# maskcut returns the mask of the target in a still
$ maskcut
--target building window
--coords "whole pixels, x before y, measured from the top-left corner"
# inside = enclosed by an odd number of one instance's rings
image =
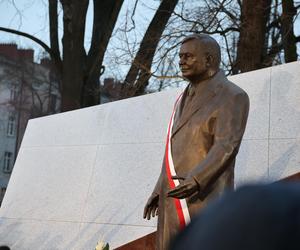
[[[14,113],[10,113],[8,119],[7,134],[9,136],[14,136],[15,134],[15,130],[16,118]]]
[[[12,85],[10,91],[10,101],[16,101],[18,96],[18,86],[16,85]]]
[[[11,172],[11,167],[13,158],[12,160],[12,156],[13,156],[12,152],[5,152],[4,155],[4,166],[3,170],[6,174],[7,173]]]

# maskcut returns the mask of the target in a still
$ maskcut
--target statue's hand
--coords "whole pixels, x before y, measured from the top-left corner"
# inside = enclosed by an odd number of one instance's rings
[[[157,194],[152,194],[148,200],[145,206],[144,211],[143,218],[146,219],[146,217],[149,221],[152,213],[152,217],[156,217],[154,216],[158,215],[158,207],[159,195]]]
[[[170,197],[181,199],[186,198],[197,192],[199,188],[197,182],[192,178],[187,178],[176,176],[172,176],[172,179],[179,179],[183,180],[177,187],[169,191],[167,195]]]

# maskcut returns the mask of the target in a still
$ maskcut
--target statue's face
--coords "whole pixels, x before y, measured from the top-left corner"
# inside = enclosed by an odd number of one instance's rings
[[[205,78],[208,69],[207,65],[206,58],[207,57],[203,50],[200,42],[194,39],[186,42],[181,46],[179,55],[180,59],[179,64],[182,74],[182,76],[193,82],[196,81],[200,81]]]

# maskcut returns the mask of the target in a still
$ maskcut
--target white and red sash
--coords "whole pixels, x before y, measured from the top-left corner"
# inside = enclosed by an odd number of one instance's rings
[[[165,158],[165,162],[167,175],[170,187],[172,189],[176,187],[180,184],[178,180],[177,179],[173,180],[172,177],[176,175],[175,167],[174,166],[172,157],[171,142],[172,131],[174,120],[174,119],[178,104],[182,96],[182,94],[181,94],[176,101],[174,107],[170,121],[168,126],[167,135],[166,147]],[[186,200],[184,199],[178,199],[174,198],[175,208],[176,206],[176,211],[178,216],[180,229],[182,229],[189,224],[190,220],[190,216]]]

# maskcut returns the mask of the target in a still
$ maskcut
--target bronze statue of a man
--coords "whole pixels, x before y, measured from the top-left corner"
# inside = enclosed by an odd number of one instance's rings
[[[187,225],[190,219],[204,207],[211,199],[220,195],[225,189],[233,188],[235,158],[238,152],[247,121],[249,106],[249,98],[243,90],[228,80],[219,66],[221,58],[219,45],[213,38],[207,35],[192,35],[185,38],[182,43],[179,55],[180,59],[179,63],[183,77],[189,80],[189,84],[184,91],[181,97],[177,100],[169,127],[168,140],[161,173],[153,192],[144,208],[144,218],[149,218],[158,214],[157,249],[162,250],[168,249],[168,245],[180,229]]]

